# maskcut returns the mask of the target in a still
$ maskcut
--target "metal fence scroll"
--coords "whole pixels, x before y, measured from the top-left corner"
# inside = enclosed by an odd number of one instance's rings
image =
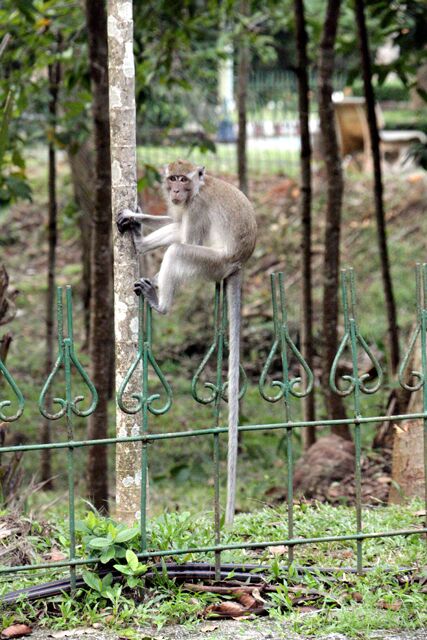
[[[197,370],[192,380],[191,390],[193,398],[201,404],[213,404],[214,423],[213,442],[214,490],[214,533],[215,545],[219,545],[221,541],[220,477],[220,453],[219,432],[222,400],[227,400],[227,393],[228,381],[224,380],[223,373],[224,352],[228,349],[227,332],[227,308],[226,287],[225,282],[216,283],[214,303],[214,335],[213,340]],[[202,382],[202,376],[208,364],[216,355],[216,373],[215,382],[206,381]],[[240,376],[241,386],[239,394],[239,400],[244,396],[247,386],[247,377],[240,364]],[[215,550],[215,576],[219,581],[221,573],[221,565],[220,550]],[[199,388],[200,384],[210,392],[202,395]]]
[[[140,493],[141,497],[140,512],[141,551],[145,552],[147,548],[147,501],[148,463],[148,441],[145,436],[148,432],[148,413],[158,416],[168,412],[172,403],[172,391],[153,354],[152,347],[152,313],[151,308],[141,295],[140,295],[138,310],[138,335],[137,352],[134,360],[131,364],[118,390],[117,401],[121,410],[128,414],[138,414],[140,419],[139,432],[141,436],[141,482]],[[159,393],[154,394],[149,392],[149,366],[151,366],[162,386],[166,396],[164,403],[159,408],[152,404],[161,398]],[[129,405],[125,397],[128,387],[132,388],[131,397],[134,401],[133,405]]]
[[[288,517],[288,537],[293,539],[294,531],[293,498],[293,453],[291,417],[291,397],[302,398],[308,395],[313,390],[314,377],[310,368],[290,336],[287,313],[283,273],[271,274],[271,291],[273,314],[273,322],[274,340],[259,380],[259,388],[261,396],[268,402],[273,403],[283,400],[286,433],[287,455],[287,495]],[[274,394],[268,394],[267,376],[272,363],[279,350],[280,352],[282,375],[282,380],[271,380],[270,386],[279,390]],[[306,389],[301,389],[302,377],[290,378],[288,351],[294,356],[305,373]],[[290,563],[294,560],[293,545],[288,545],[288,558]],[[278,280],[279,290],[277,296],[277,281]]]
[[[162,416],[169,411],[172,401],[172,391],[153,354],[151,310],[142,297],[139,301],[138,336],[135,356],[119,390],[117,400],[122,411],[139,416],[139,428],[135,430],[135,435],[94,440],[74,440],[73,417],[88,417],[96,409],[97,393],[77,356],[74,345],[71,289],[67,287],[65,293],[65,316],[67,332],[64,328],[63,289],[58,287],[57,317],[58,321],[58,357],[40,395],[39,411],[50,420],[64,419],[67,429],[67,441],[59,442],[0,446],[0,453],[67,449],[68,469],[70,551],[68,560],[0,568],[0,574],[42,569],[69,568],[74,586],[76,566],[97,564],[98,558],[84,557],[76,553],[74,484],[75,480],[74,454],[77,447],[134,442],[141,442],[141,512],[140,516],[141,546],[139,557],[143,559],[214,554],[216,575],[220,576],[222,552],[245,549],[263,549],[278,545],[287,547],[289,563],[293,561],[295,546],[341,541],[355,541],[357,549],[357,570],[363,571],[362,543],[365,539],[427,533],[427,526],[402,530],[369,532],[363,531],[361,487],[361,431],[364,425],[386,421],[398,422],[409,419],[423,419],[425,464],[427,457],[427,264],[416,266],[416,325],[399,372],[399,383],[409,391],[422,393],[423,411],[402,415],[363,416],[361,399],[363,394],[373,394],[381,388],[383,372],[366,338],[361,334],[357,314],[355,278],[352,269],[342,271],[341,288],[343,316],[343,336],[330,372],[330,386],[334,392],[353,400],[353,416],[342,420],[320,419],[315,422],[300,421],[293,417],[293,403],[313,392],[314,378],[310,365],[305,361],[291,337],[288,321],[284,278],[282,273],[271,275],[271,286],[273,317],[273,336],[272,345],[259,379],[260,396],[266,402],[283,404],[283,420],[278,422],[239,425],[239,432],[284,430],[287,444],[287,522],[283,525],[284,534],[281,540],[244,540],[234,543],[221,541],[220,470],[220,437],[228,432],[221,415],[222,402],[227,400],[227,379],[223,371],[227,350],[227,309],[224,283],[216,284],[213,314],[213,339],[193,378],[191,387],[194,400],[213,407],[213,425],[203,429],[149,432],[149,415]],[[214,523],[212,544],[202,547],[155,549],[147,535],[147,488],[148,446],[157,440],[213,437],[214,505]],[[312,538],[298,536],[298,525],[293,513],[293,430],[312,426],[327,427],[342,424],[353,426],[355,446],[356,524],[354,531],[346,531],[339,535],[320,535]],[[0,419],[9,422],[18,421],[24,409],[24,398],[4,363],[0,362],[0,373],[7,383],[0,388]],[[64,396],[52,398],[57,410],[46,406],[46,397],[60,370],[65,373]],[[76,374],[80,376],[90,396],[84,409],[82,396],[72,394]],[[338,381],[338,365],[345,352],[351,355],[352,370]],[[372,376],[359,372],[358,364],[361,351],[372,361]],[[411,357],[418,345],[421,350],[421,368],[413,371]],[[278,359],[280,375],[269,376],[269,372]],[[246,379],[242,369],[240,397],[245,393]],[[155,377],[162,388],[160,393],[151,392]],[[206,371],[215,371],[214,381],[206,380]],[[301,375],[294,375],[294,361],[298,364]],[[5,392],[12,395],[12,400],[2,398]]]
[[[329,383],[333,391],[343,397],[353,395],[354,415],[355,469],[356,509],[356,528],[357,534],[362,534],[361,476],[361,457],[362,453],[361,446],[361,393],[373,394],[379,390],[383,379],[383,372],[378,361],[363,336],[361,335],[356,317],[356,297],[354,273],[352,269],[341,271],[342,301],[344,320],[344,334],[331,368]],[[347,386],[343,388],[336,384],[337,370],[340,359],[347,347],[351,350],[352,374],[341,376]],[[370,386],[366,383],[371,376],[367,373],[359,375],[358,368],[359,349],[363,350],[371,362],[376,375],[376,382]],[[357,565],[358,571],[362,571],[362,539],[357,539],[356,543],[357,549]]]
[[[67,458],[68,491],[69,505],[69,531],[70,541],[69,558],[71,563],[76,559],[75,510],[75,487],[73,415],[80,417],[87,417],[95,411],[98,399],[97,391],[80,362],[75,351],[73,327],[72,296],[71,287],[67,286],[65,291],[66,313],[66,333],[64,329],[63,292],[62,286],[57,288],[57,314],[58,354],[55,364],[44,385],[39,397],[39,410],[44,417],[50,420],[58,420],[65,417],[68,441]],[[64,397],[53,397],[53,403],[59,405],[59,410],[54,412],[45,405],[46,396],[61,368],[64,370],[65,382]],[[84,399],[83,395],[73,396],[72,385],[72,369],[73,365],[80,375],[91,396],[91,402],[85,410],[79,407]],[[76,580],[75,566],[70,564],[70,576],[72,589],[74,589]]]
[[[423,421],[424,472],[425,503],[426,525],[427,523],[427,263],[416,265],[416,318],[415,327],[412,334],[407,351],[404,356],[398,374],[400,385],[406,390],[410,392],[422,391]],[[418,340],[420,341],[421,365],[421,371],[414,370],[410,366]],[[411,369],[409,376],[407,375],[408,367]],[[411,381],[415,378],[415,382]]]
[[[2,375],[5,380],[14,397],[15,401],[9,400],[0,400],[0,420],[4,422],[13,422],[19,419],[24,411],[25,401],[22,393],[14,379],[0,358],[0,381]],[[16,402],[17,406],[14,413],[10,414],[9,411],[4,410],[12,407]]]

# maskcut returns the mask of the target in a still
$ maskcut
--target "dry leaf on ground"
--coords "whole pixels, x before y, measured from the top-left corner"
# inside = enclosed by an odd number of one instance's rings
[[[205,615],[215,615],[216,617],[231,618],[235,618],[250,615],[252,612],[239,602],[227,601],[221,603],[209,605],[205,610]]]
[[[219,627],[219,625],[214,623],[206,623],[197,628],[199,631],[203,633],[209,633],[214,631],[218,629]]]
[[[391,602],[387,602],[383,600],[379,600],[377,603],[377,607],[379,608],[386,609],[394,611],[399,611],[403,604],[401,600],[396,600]]]
[[[32,634],[32,628],[25,624],[14,624],[2,630],[1,634],[1,638],[17,638],[28,635]]]
[[[267,548],[270,554],[275,555],[283,555],[287,553],[288,547],[283,545],[279,545],[275,546],[271,546]]]

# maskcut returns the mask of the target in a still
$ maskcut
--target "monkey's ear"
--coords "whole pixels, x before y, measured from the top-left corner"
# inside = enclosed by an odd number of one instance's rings
[[[197,170],[198,172],[199,180],[202,184],[204,182],[205,176],[205,167],[203,166],[199,166]]]

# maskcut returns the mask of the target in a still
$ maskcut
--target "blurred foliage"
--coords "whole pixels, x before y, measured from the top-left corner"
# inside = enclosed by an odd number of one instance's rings
[[[80,4],[66,0],[3,0],[0,10],[0,32],[9,34],[10,41],[3,54],[0,72],[0,104],[4,110],[8,92],[12,92],[14,99],[8,130],[7,142],[0,174],[0,205],[4,205],[18,198],[30,198],[31,192],[27,181],[23,153],[25,147],[36,142],[51,140],[52,136],[48,113],[48,78],[47,67],[60,60],[63,73],[63,81],[61,89],[61,115],[56,142],[60,146],[65,146],[71,139],[76,142],[87,134],[87,110],[91,102],[85,50],[86,46],[83,28],[84,20]]]
[[[423,169],[427,171],[427,143],[420,142],[413,145],[410,150],[408,156],[416,161]]]
[[[294,12],[292,0],[246,0],[249,15],[243,15],[241,0],[187,0],[172,2],[165,0],[134,2],[136,81],[139,135],[142,140],[153,129],[165,139],[172,132],[188,128],[203,131],[205,135],[188,139],[188,146],[195,145],[202,149],[210,149],[209,135],[216,131],[218,63],[236,49],[243,37],[250,46],[254,70],[295,70]],[[2,54],[0,73],[0,206],[20,198],[31,198],[31,192],[27,181],[23,149],[35,142],[46,142],[53,139],[48,114],[48,65],[60,60],[62,71],[60,119],[55,140],[59,148],[77,148],[89,133],[91,99],[84,6],[80,0],[3,0],[0,6],[0,32],[11,37]],[[373,61],[378,47],[388,42],[399,46],[401,54],[391,63],[374,65],[379,98],[390,99],[406,97],[407,88],[415,84],[415,71],[427,58],[427,5],[424,0],[389,1],[385,0],[365,0]],[[342,3],[337,51],[337,71],[347,75],[347,83],[353,83],[358,93],[360,86],[360,68],[352,0]],[[325,8],[325,0],[311,0],[305,3],[312,75],[316,73],[316,60]],[[392,71],[403,88],[386,82]],[[266,100],[274,88],[270,86]],[[282,96],[283,101],[290,100],[289,96]]]
[[[409,100],[410,96],[409,86],[403,84],[399,81],[394,81],[388,81],[380,85],[377,84],[374,88],[376,97],[378,101],[391,101],[404,102]],[[356,96],[364,96],[364,91],[363,84],[357,79],[352,86],[353,94]]]

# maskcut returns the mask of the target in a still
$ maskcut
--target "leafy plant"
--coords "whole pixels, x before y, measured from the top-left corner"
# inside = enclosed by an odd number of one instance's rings
[[[80,534],[83,545],[83,550],[85,554],[89,554],[93,557],[99,557],[99,561],[103,564],[107,564],[114,560],[126,558],[126,553],[129,547],[129,543],[137,538],[140,530],[136,527],[128,528],[126,526],[114,523],[112,520],[98,516],[94,512],[89,512],[84,520],[76,522],[76,531]]]
[[[101,579],[99,576],[92,572],[87,570],[83,570],[82,575],[83,579],[87,585],[101,596],[114,603],[121,594],[122,589],[121,585],[113,585],[113,576],[110,572]]]
[[[114,567],[115,569],[126,576],[126,582],[128,587],[132,589],[136,587],[140,583],[140,578],[147,570],[147,565],[140,562],[136,554],[130,549],[128,549],[125,556],[127,561],[126,564],[115,564]]]

